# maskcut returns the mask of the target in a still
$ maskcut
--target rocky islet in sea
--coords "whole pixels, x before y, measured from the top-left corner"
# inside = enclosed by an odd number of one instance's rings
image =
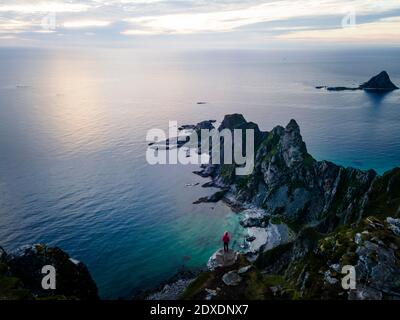
[[[328,86],[316,86],[316,89],[325,89],[329,91],[350,91],[363,90],[373,92],[388,92],[399,89],[391,80],[387,72],[383,71],[378,74],[372,77],[371,79],[357,87],[352,87],[338,86],[334,87]]]

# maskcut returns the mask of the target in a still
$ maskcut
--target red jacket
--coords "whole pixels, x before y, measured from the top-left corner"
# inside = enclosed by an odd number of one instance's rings
[[[223,238],[222,236],[222,240],[224,243],[228,243],[230,240],[229,234],[228,233],[224,233]]]

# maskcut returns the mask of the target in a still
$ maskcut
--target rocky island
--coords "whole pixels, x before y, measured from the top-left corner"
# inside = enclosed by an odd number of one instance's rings
[[[370,80],[362,84],[357,87],[348,87],[340,86],[336,87],[322,86],[317,86],[316,89],[325,89],[329,91],[348,91],[363,90],[377,92],[387,92],[399,89],[396,85],[394,85],[386,71],[382,71],[377,75],[373,76]]]
[[[224,194],[216,197],[243,208],[257,208],[258,214],[242,222],[267,230],[274,226],[285,225],[290,229],[292,235],[282,242],[277,242],[271,245],[268,241],[259,247],[254,254],[240,254],[233,265],[214,268],[200,274],[188,287],[181,297],[188,299],[388,299],[398,299],[400,295],[400,168],[395,168],[380,176],[373,170],[365,171],[353,168],[346,168],[327,161],[317,161],[308,152],[296,120],[291,120],[286,127],[278,126],[268,132],[263,132],[254,124],[246,121],[241,114],[232,114],[225,117],[218,130],[251,127],[255,128],[256,147],[254,172],[247,176],[238,176],[234,174],[235,165],[204,165],[200,176],[211,178],[213,186],[219,186]],[[352,290],[344,290],[341,285],[342,267],[348,265],[355,267],[357,287]],[[234,274],[234,285],[227,284],[225,280]]]

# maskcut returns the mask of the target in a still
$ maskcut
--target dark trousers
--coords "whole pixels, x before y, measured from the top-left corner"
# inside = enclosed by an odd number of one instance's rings
[[[228,242],[224,242],[224,252],[228,252],[229,250],[228,245],[229,243]]]

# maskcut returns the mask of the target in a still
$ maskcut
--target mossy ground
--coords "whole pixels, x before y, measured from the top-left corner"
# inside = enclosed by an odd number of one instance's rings
[[[8,266],[4,263],[0,263],[0,300],[28,300],[33,299],[33,297],[29,290],[24,289],[21,282],[18,278],[10,276],[8,273]]]
[[[278,275],[264,275],[256,265],[252,265],[251,269],[245,273],[240,275],[242,279],[238,286],[227,286],[222,280],[222,276],[226,273],[233,270],[237,270],[242,267],[247,266],[250,264],[245,257],[241,255],[235,265],[223,268],[219,268],[214,271],[209,271],[201,273],[194,282],[189,285],[181,296],[181,299],[188,299],[192,300],[203,299],[207,296],[206,288],[217,291],[217,296],[213,299],[222,300],[257,300],[280,299],[293,299],[298,297],[298,292],[286,282],[282,276]],[[278,293],[273,290],[275,286],[278,292]]]

